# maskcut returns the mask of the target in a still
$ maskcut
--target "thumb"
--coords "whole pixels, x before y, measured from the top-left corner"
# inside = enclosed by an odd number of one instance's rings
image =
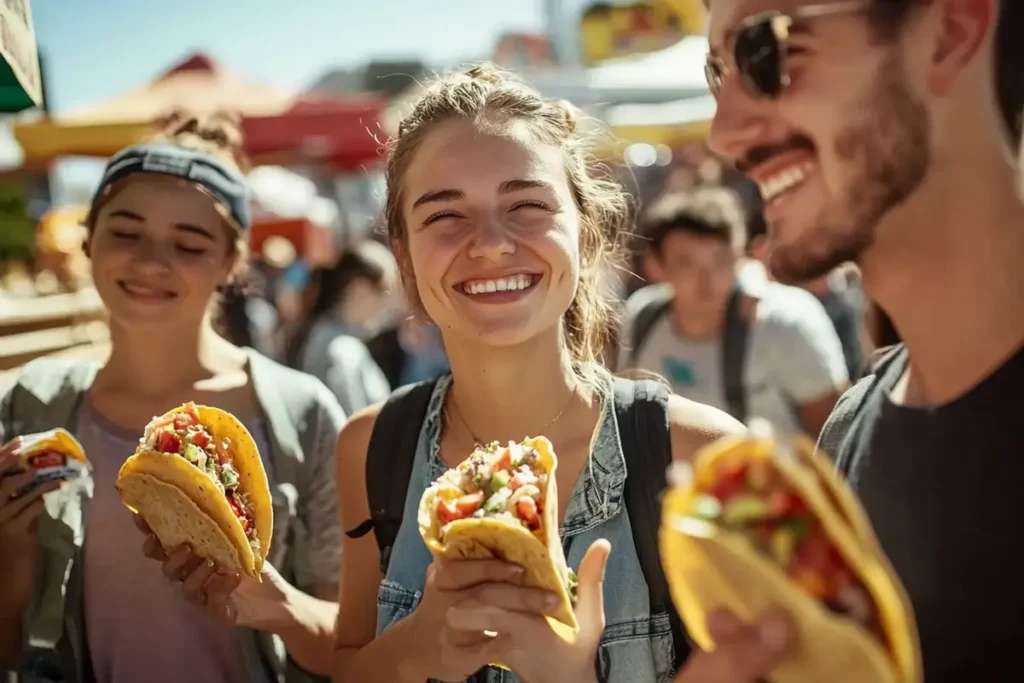
[[[603,584],[606,565],[611,549],[611,544],[605,539],[599,539],[589,547],[581,563],[578,574],[578,598],[575,612],[580,623],[582,633],[593,639],[599,639],[604,630],[605,622],[603,592]]]

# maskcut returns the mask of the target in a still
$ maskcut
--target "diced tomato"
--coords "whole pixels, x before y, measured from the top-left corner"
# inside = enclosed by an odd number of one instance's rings
[[[744,490],[746,486],[746,482],[748,473],[748,466],[744,463],[735,463],[721,469],[717,480],[709,492],[713,496],[721,501],[725,501]]]
[[[803,501],[796,495],[792,493],[784,491],[776,490],[771,493],[768,500],[769,506],[772,516],[777,517],[788,517],[803,512],[806,508]]]
[[[158,434],[157,447],[160,452],[178,454],[181,447],[181,440],[176,433],[169,431],[163,431]]]
[[[216,451],[219,464],[224,464],[229,462],[228,454],[223,441],[216,444]]]
[[[828,596],[828,587],[827,583],[821,574],[807,568],[797,568],[792,576],[793,580],[807,592],[817,598],[823,598]]]
[[[484,493],[481,491],[475,493],[462,496],[455,501],[455,507],[460,517],[469,517],[478,509],[482,506],[484,499]]]
[[[536,501],[531,497],[526,496],[520,499],[516,502],[516,511],[520,519],[524,521],[530,528],[539,527],[540,521]]]
[[[439,498],[437,508],[437,514],[439,521],[443,524],[454,521],[461,518],[454,504],[454,501],[447,501]]]
[[[195,432],[191,439],[194,444],[199,447],[205,449],[211,442],[211,437],[207,432],[203,431]]]
[[[176,413],[173,419],[173,423],[176,430],[184,430],[196,423],[193,420],[192,416],[186,413]]]
[[[510,470],[512,467],[512,455],[510,450],[506,447],[501,450],[499,456],[493,464],[492,469],[494,471]]]
[[[829,573],[833,565],[831,558],[832,547],[828,540],[824,535],[820,527],[815,527],[807,538],[798,544],[795,552],[796,556],[795,560],[799,565],[820,573]]]
[[[228,496],[227,499],[232,510],[243,527],[243,531],[248,532],[250,526],[250,521],[242,510],[241,506],[237,501],[234,496]]]

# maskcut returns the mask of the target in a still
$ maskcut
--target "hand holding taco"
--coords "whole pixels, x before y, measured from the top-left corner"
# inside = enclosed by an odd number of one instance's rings
[[[269,550],[273,521],[268,480],[254,441],[241,422],[227,412],[215,408],[187,403],[149,422],[136,452],[121,468],[116,485],[126,506],[141,516],[167,553],[186,544],[196,556],[211,561],[222,570],[242,574],[260,582],[262,566]]]
[[[566,641],[574,639],[578,626],[573,607],[576,579],[567,567],[558,532],[558,510],[556,477],[557,460],[550,442],[543,436],[504,446],[495,443],[477,449],[457,467],[447,472],[424,493],[419,508],[419,528],[426,544],[436,557],[452,559],[499,559],[523,567],[522,586],[547,590],[559,596],[559,603],[548,619],[555,632]]]
[[[43,496],[58,489],[63,481],[59,479],[37,482],[35,471],[24,467],[24,457],[21,451],[23,439],[15,438],[0,447],[0,548],[6,552],[13,552],[12,543],[20,549],[28,550],[34,546],[25,542],[32,541],[35,522],[44,511]]]
[[[665,499],[661,533],[662,558],[676,604],[696,641],[708,651],[718,644],[704,624],[709,611],[721,608],[733,610],[743,621],[752,621],[776,604],[792,614],[799,646],[775,669],[772,679],[781,683],[826,680],[848,680],[863,683],[917,683],[921,677],[918,635],[907,595],[880,548],[857,500],[829,471],[808,441],[775,438],[766,423],[752,425],[751,435],[723,438],[698,454],[689,476],[669,492]]]

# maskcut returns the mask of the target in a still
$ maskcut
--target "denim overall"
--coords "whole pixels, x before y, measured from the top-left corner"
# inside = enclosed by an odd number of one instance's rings
[[[674,654],[669,620],[666,614],[651,615],[647,587],[634,547],[630,522],[624,506],[623,492],[627,469],[611,399],[604,402],[590,467],[585,468],[572,492],[560,532],[567,561],[576,570],[590,544],[601,537],[612,543],[604,584],[606,626],[598,651],[598,667],[602,681],[609,683],[660,683],[669,681]],[[433,559],[419,533],[417,521],[418,504],[425,489],[447,469],[440,456],[440,437],[444,399],[452,380],[447,374],[436,385],[420,435],[407,493],[404,519],[394,545],[388,570],[378,592],[378,634],[411,613],[421,601],[426,569]],[[484,679],[488,683],[519,683],[519,678],[510,672],[490,667]],[[602,371],[604,395],[611,397],[611,376]]]

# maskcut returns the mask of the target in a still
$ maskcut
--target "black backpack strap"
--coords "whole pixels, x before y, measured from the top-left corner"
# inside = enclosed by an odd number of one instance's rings
[[[678,669],[690,654],[690,644],[680,618],[673,604],[660,559],[658,537],[661,495],[667,486],[666,472],[672,461],[667,408],[669,389],[663,382],[648,379],[635,381],[617,377],[614,382],[614,400],[620,438],[627,461],[627,473],[624,496],[636,550],[648,588],[651,614],[666,613],[670,620],[675,656],[675,665]]]
[[[642,347],[656,322],[668,313],[672,302],[671,297],[663,297],[647,302],[637,313],[632,326],[629,353],[630,364],[635,365],[637,358]]]
[[[721,368],[723,375],[723,386],[728,412],[740,422],[746,422],[747,414],[747,403],[745,373],[750,324],[739,308],[744,294],[738,287],[730,297],[727,307],[722,342]]]
[[[366,491],[371,518],[345,534],[351,538],[359,538],[374,530],[379,549],[382,575],[386,574],[392,549],[403,519],[407,490],[420,433],[437,379],[405,386],[396,390],[383,405],[375,421],[368,448],[366,464]]]

